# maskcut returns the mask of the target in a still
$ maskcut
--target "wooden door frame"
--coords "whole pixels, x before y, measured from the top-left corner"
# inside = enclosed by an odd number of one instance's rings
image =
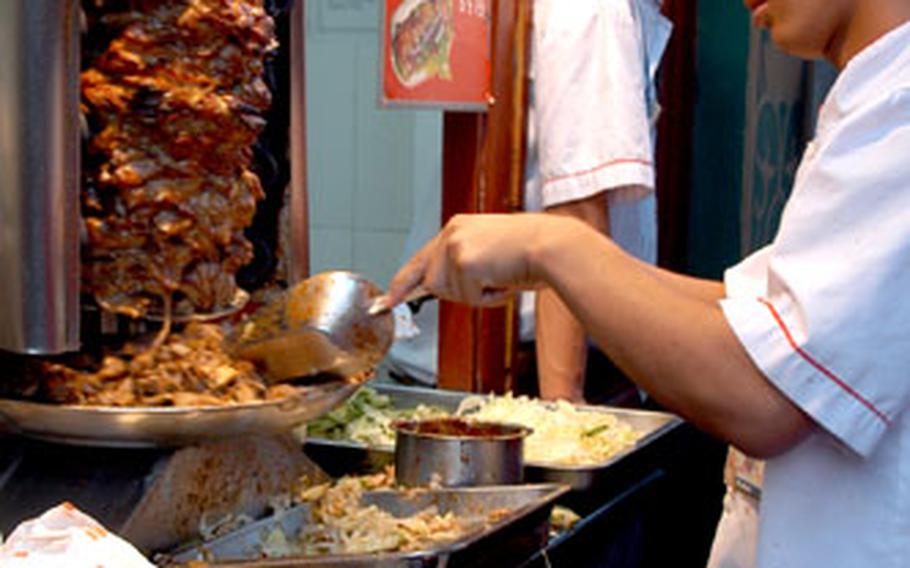
[[[291,161],[291,175],[286,199],[288,236],[287,243],[280,243],[287,246],[287,272],[286,277],[291,285],[310,275],[310,230],[308,200],[308,161],[306,75],[306,20],[307,4],[306,0],[298,0],[291,6],[290,21],[290,34],[291,48],[290,65],[290,96],[291,120],[289,137]]]
[[[498,213],[522,210],[522,186],[525,155],[528,57],[531,2],[524,0],[496,0],[492,3],[491,66],[491,86],[489,111],[484,113],[446,112],[444,118],[442,223],[459,213]],[[475,392],[502,392],[512,387],[514,378],[512,364],[517,344],[517,301],[513,301],[506,308],[476,309],[445,302],[441,304],[439,330],[438,385],[443,388]]]

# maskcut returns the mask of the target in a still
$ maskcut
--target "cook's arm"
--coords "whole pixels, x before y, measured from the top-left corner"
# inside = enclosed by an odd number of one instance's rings
[[[389,299],[394,304],[420,283],[441,297],[488,306],[503,301],[511,290],[546,285],[555,289],[605,352],[655,399],[707,430],[722,437],[755,457],[770,457],[798,443],[811,429],[814,423],[762,376],[728,325],[716,301],[723,287],[718,283],[680,276],[645,264],[622,252],[614,243],[581,222],[547,215],[460,216],[450,223],[400,270],[390,285]]]
[[[554,290],[547,286],[538,290],[535,304],[536,320],[535,330],[537,367],[540,396],[544,399],[563,399],[575,402],[584,402],[585,375],[587,355],[587,331]],[[546,213],[580,220],[601,234],[610,236],[608,199],[605,191],[591,197],[547,208]],[[663,271],[665,282],[681,293],[706,302],[716,302],[724,296],[723,283],[694,278]],[[659,273],[651,264],[642,263],[643,268]],[[638,188],[630,187],[633,191]]]
[[[666,407],[673,409],[704,429],[725,438],[748,453],[757,457],[771,457],[791,447],[810,431],[813,422],[773,386],[753,363],[728,324],[716,300],[721,284],[683,277],[643,264],[626,254],[602,235],[577,224],[549,241],[542,242],[535,249],[530,262],[550,286],[556,289],[601,347],[643,388]]]

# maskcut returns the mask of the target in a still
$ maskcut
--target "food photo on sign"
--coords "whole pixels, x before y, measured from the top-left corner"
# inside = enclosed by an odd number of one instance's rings
[[[390,54],[393,71],[398,80],[407,87],[413,87],[424,82],[431,77],[437,77],[448,80],[452,78],[450,60],[452,42],[454,33],[453,4],[452,0],[407,0],[398,6],[391,18],[391,45]]]
[[[415,106],[448,109],[468,109],[481,110],[486,107],[489,89],[490,39],[489,12],[486,0],[386,0],[384,4],[384,16],[382,85],[383,103],[390,106]]]

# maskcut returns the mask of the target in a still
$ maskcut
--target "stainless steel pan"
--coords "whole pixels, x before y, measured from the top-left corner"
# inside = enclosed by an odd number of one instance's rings
[[[383,490],[365,493],[363,501],[399,517],[407,516],[432,505],[442,513],[450,512],[462,518],[475,519],[486,518],[492,511],[501,511],[501,518],[451,543],[439,545],[434,549],[410,552],[342,555],[298,556],[283,558],[261,559],[259,549],[264,535],[278,527],[287,535],[297,534],[304,525],[312,521],[308,505],[301,505],[276,516],[259,521],[208,543],[176,551],[165,559],[164,565],[186,566],[195,561],[200,566],[222,566],[258,568],[327,567],[347,568],[382,567],[407,568],[413,567],[494,566],[508,565],[536,551],[546,543],[549,514],[556,500],[568,491],[568,487],[554,484],[535,484],[529,485],[493,486],[480,488],[438,489],[405,492]]]

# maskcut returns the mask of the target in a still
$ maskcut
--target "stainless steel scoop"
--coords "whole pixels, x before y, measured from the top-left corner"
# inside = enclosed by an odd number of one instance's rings
[[[394,338],[394,322],[391,313],[385,310],[370,314],[370,309],[383,294],[380,288],[362,276],[346,271],[331,271],[312,276],[289,289],[278,298],[253,312],[227,340],[227,346],[236,356],[253,361],[267,378],[273,381],[285,381],[328,374],[351,380],[366,379],[386,354]]]

